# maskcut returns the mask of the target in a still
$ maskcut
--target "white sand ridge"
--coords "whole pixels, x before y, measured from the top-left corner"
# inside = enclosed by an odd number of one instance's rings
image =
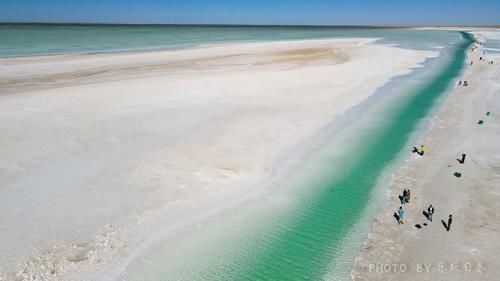
[[[1,59],[0,68],[0,130],[3,134],[0,138],[0,198],[6,198],[0,206],[0,247],[5,254],[0,257],[0,271],[12,281],[18,271],[20,280],[95,280],[111,262],[120,261],[158,229],[158,222],[175,223],[213,207],[230,198],[237,198],[272,174],[280,160],[292,153],[302,141],[316,134],[318,130],[350,108],[366,99],[394,76],[407,73],[436,52],[417,51],[375,44],[372,39],[337,39],[281,42],[241,43],[174,51]]]

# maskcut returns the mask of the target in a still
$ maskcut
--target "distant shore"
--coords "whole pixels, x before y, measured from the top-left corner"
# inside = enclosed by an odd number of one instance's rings
[[[293,157],[302,143],[316,135],[321,129],[368,99],[393,78],[410,73],[427,59],[438,55],[438,49],[416,50],[375,43],[378,38],[353,38],[211,43],[186,49],[6,57],[0,58],[0,113],[2,117],[0,145],[0,198],[7,198],[0,206],[0,219],[4,231],[0,232],[0,280],[115,280],[127,273],[128,267],[156,249],[154,245],[168,238],[173,245],[185,241],[168,235],[174,231],[193,236],[204,221],[228,213],[228,206],[242,202],[248,195],[282,168],[283,160]],[[494,207],[498,199],[500,155],[497,151],[500,123],[500,55],[489,54],[479,47],[466,59],[474,61],[458,79],[469,83],[468,87],[456,86],[432,121],[429,132],[419,141],[428,148],[424,157],[408,152],[408,160],[398,169],[388,190],[387,204],[377,220],[353,271],[353,280],[438,280],[493,280],[499,274],[494,256],[500,250],[498,236],[500,221]],[[397,224],[392,215],[401,204],[397,198],[404,188],[412,189],[412,201],[404,206],[407,215],[404,226]],[[434,222],[429,223],[421,213],[432,203],[436,209]],[[441,222],[450,214],[454,216],[452,231],[445,231]],[[444,274],[440,271],[456,265],[463,271]],[[465,165],[455,161],[464,151],[468,154]],[[493,33],[476,32],[475,36],[482,41]],[[427,276],[418,271],[424,264],[430,266]],[[481,56],[496,63],[491,65],[479,60]],[[465,274],[470,265],[478,275]],[[181,256],[192,263],[194,257]],[[385,272],[389,263],[393,272]]]
[[[0,57],[16,57],[31,56],[109,53],[133,51],[170,50],[193,48],[209,44],[304,40],[344,38],[379,38],[389,34],[396,29],[413,29],[412,27],[368,26],[328,26],[300,25],[210,25],[168,24],[164,25],[118,24],[86,24],[70,23],[66,24],[48,23],[6,23],[0,25],[0,36],[4,39],[0,47]]]

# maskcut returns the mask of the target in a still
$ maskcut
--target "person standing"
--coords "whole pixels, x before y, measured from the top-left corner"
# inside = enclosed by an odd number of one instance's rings
[[[411,194],[410,189],[408,189],[406,195],[406,203],[409,203],[410,202]]]
[[[402,207],[401,205],[398,211],[398,215],[400,219],[400,224],[403,224],[404,222],[404,218],[405,212]]]
[[[450,213],[448,220],[447,231],[450,231],[452,222],[452,216]]]
[[[466,156],[466,154],[464,153],[462,153],[462,157],[460,161],[458,161],[462,164],[464,164]]]
[[[434,207],[432,205],[431,203],[427,210],[428,216],[428,220],[432,222],[432,218],[434,211]]]

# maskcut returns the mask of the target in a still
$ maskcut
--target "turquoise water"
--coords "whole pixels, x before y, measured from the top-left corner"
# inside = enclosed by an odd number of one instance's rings
[[[484,44],[484,46],[485,50],[489,53],[496,53],[496,54],[500,53],[500,40],[496,39],[498,40],[492,39],[488,39]]]
[[[380,38],[380,42],[394,44],[407,48],[427,49],[442,48],[442,57],[431,60],[428,66],[415,72],[423,74],[403,77],[396,82],[400,87],[379,90],[378,96],[354,112],[342,130],[335,134],[333,143],[344,144],[323,150],[320,155],[297,168],[297,176],[289,175],[288,184],[278,186],[269,194],[238,208],[234,214],[225,213],[172,240],[159,243],[141,259],[132,262],[125,280],[320,280],[332,275],[335,280],[347,280],[354,253],[344,250],[360,241],[350,239],[355,234],[362,235],[369,222],[364,220],[380,178],[405,148],[409,138],[463,68],[465,50],[473,39],[468,34],[449,31],[429,31],[395,28],[307,27],[204,26],[50,25],[0,25],[0,56],[15,56],[49,54],[106,52],[134,50],[182,48],[218,42],[356,37]]]
[[[357,149],[357,156],[344,159],[345,170],[325,182],[329,184],[311,187],[317,190],[323,190],[311,199],[311,205],[289,221],[293,225],[288,232],[275,238],[276,243],[269,246],[254,263],[228,279],[235,280],[319,280],[327,273],[328,265],[335,256],[332,246],[341,241],[354,221],[358,220],[362,209],[369,198],[370,190],[388,163],[391,163],[407,142],[409,136],[416,127],[419,121],[426,116],[437,98],[447,89],[449,85],[460,73],[465,57],[465,50],[473,40],[470,36],[464,34],[465,39],[456,49],[453,58],[439,75],[412,94],[412,98],[397,108],[394,108],[390,118],[370,133],[370,139]],[[278,257],[288,257],[286,262]]]
[[[427,31],[398,28],[335,27],[273,26],[230,26],[190,25],[59,25],[37,24],[0,24],[0,57],[69,53],[83,53],[138,50],[180,48],[191,47],[209,43],[237,41],[311,39],[325,38],[360,37],[381,38],[383,42],[414,48],[429,48],[441,46],[457,40],[456,33],[448,31]]]
[[[397,79],[395,87],[379,89],[376,97],[355,110],[345,122],[344,128],[332,138],[337,139],[332,146],[322,150],[320,155],[294,171],[308,176],[303,177],[291,175],[291,179],[271,193],[232,214],[226,214],[195,229],[186,235],[157,246],[140,260],[130,266],[126,280],[321,280],[328,276],[332,280],[348,280],[356,249],[361,248],[359,240],[352,241],[351,235],[363,236],[362,232],[368,228],[369,220],[364,219],[373,209],[369,207],[376,191],[376,187],[384,173],[407,148],[410,138],[426,118],[463,69],[466,50],[474,40],[469,34],[456,32],[460,40],[447,46],[441,57],[432,60],[423,68],[410,75]],[[369,214],[371,218],[376,214]]]

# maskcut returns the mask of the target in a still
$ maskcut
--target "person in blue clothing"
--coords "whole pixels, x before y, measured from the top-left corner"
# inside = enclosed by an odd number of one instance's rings
[[[404,218],[405,212],[402,207],[401,205],[398,211],[399,221],[400,224],[403,224],[404,222]]]

